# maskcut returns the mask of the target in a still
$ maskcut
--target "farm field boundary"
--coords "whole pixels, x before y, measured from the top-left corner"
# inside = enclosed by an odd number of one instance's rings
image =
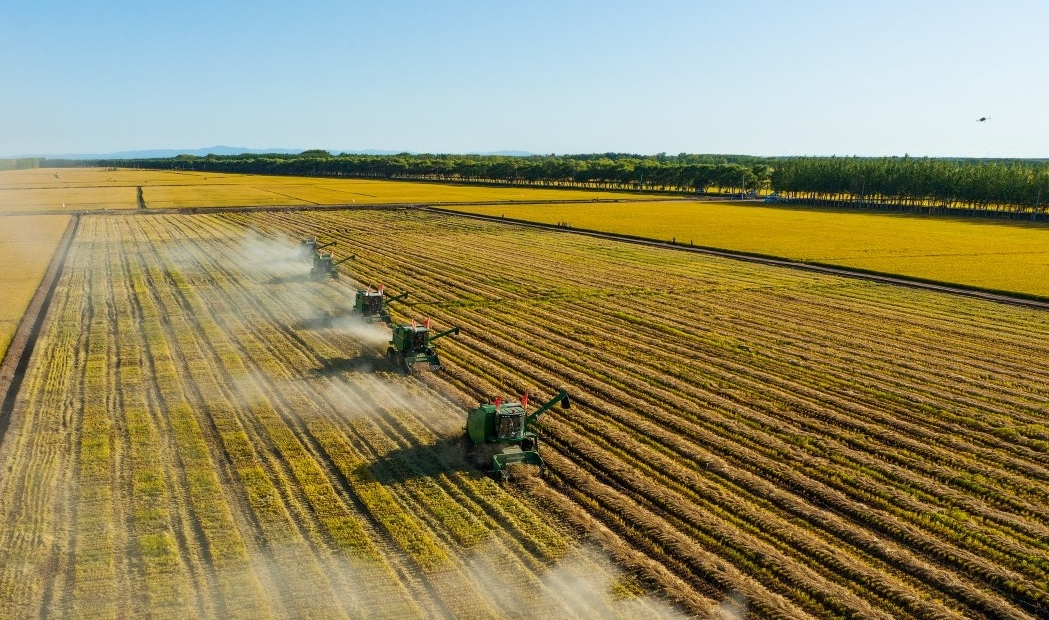
[[[254,214],[80,219],[58,277],[14,406],[15,415],[0,450],[0,616],[7,618],[80,617],[278,618],[298,617],[479,618],[522,617],[679,618],[660,601],[643,597],[639,582],[596,551],[575,548],[574,534],[485,475],[463,466],[457,435],[463,408],[415,378],[392,370],[371,350],[386,333],[316,325],[317,312],[345,300],[345,283],[308,279],[293,239],[316,227],[332,229],[318,217],[412,221],[419,212],[354,211],[347,214]],[[279,242],[264,239],[258,230],[279,222]],[[595,595],[579,597],[579,582],[583,580]]]
[[[10,422],[16,398],[37,338],[45,321],[48,308],[80,222],[78,216],[73,216],[70,221],[46,272],[36,292],[30,302],[0,363],[0,394],[3,398],[0,402],[0,447]]]
[[[428,206],[424,209],[450,215],[571,233],[592,237],[747,261],[757,263],[862,279],[878,282],[974,297],[985,300],[1049,310],[1049,299],[1038,296],[1027,296],[1016,292],[968,287],[954,283],[916,278],[887,273],[844,267],[839,265],[796,261],[780,257],[718,248],[661,241],[649,238],[574,227],[570,228],[526,220],[463,212],[448,208]]]
[[[271,212],[276,213],[318,211],[374,210],[414,209],[438,204],[445,208],[460,206],[496,206],[513,204],[544,205],[579,204],[631,202],[639,202],[635,199],[592,199],[588,200],[529,200],[525,202],[511,201],[479,201],[436,203],[430,202],[423,204],[416,202],[378,203],[367,204],[349,203],[336,204],[234,205],[153,208],[146,204],[134,211],[102,210],[83,209],[79,210],[13,211],[0,213],[0,217],[34,215],[91,215],[108,216],[192,214],[205,213]],[[665,199],[652,199],[653,202],[665,202]]]
[[[23,215],[0,220],[0,293],[0,361],[7,349],[19,323],[47,270],[70,221],[70,215]]]
[[[629,192],[509,187],[483,187],[450,183],[422,183],[405,181],[215,173],[184,171],[150,171],[121,169],[86,168],[82,169],[45,169],[0,172],[0,213],[30,212],[37,213],[121,210],[125,211],[146,209],[169,210],[222,207],[297,207],[422,203],[445,204],[493,202],[507,204],[523,202],[616,200],[645,201],[648,197]]]
[[[1049,314],[980,300],[597,237],[577,236],[420,209],[263,213],[81,218],[28,366],[0,461],[0,617],[358,617],[382,610],[386,617],[641,617],[631,606],[659,607],[628,595],[650,592],[700,618],[737,608],[749,618],[1034,619],[1049,615],[1048,428]],[[544,393],[557,384],[572,390],[573,410],[541,421],[548,475],[503,488],[464,461],[460,441],[463,410],[496,394]],[[425,317],[463,331],[440,345],[446,372],[403,376],[380,354],[387,337],[325,324],[355,286],[377,283],[412,296],[392,309],[398,321]],[[348,281],[311,281],[295,240],[318,231],[358,253]],[[592,574],[620,613],[575,609],[577,574]],[[596,543],[618,566],[594,560],[560,570],[575,540]]]

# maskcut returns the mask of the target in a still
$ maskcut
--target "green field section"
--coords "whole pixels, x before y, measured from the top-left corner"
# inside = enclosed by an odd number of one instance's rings
[[[644,237],[657,240],[785,258],[797,261],[825,264],[1003,292],[1049,298],[1049,225],[1036,223],[959,219],[884,213],[861,213],[762,205],[758,203],[678,201],[627,203],[456,206],[460,211]]]
[[[40,216],[12,216],[0,217],[0,360],[4,356],[16,329],[49,264],[63,234],[69,224],[69,216],[44,215]]]

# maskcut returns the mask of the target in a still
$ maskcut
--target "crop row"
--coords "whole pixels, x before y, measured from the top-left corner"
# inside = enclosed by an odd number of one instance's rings
[[[577,383],[583,412],[545,422],[545,434],[565,462],[586,469],[624,501],[661,490],[646,514],[743,571],[735,586],[698,572],[724,593],[754,580],[769,592],[751,601],[754,609],[775,617],[778,596],[819,617],[837,617],[883,609],[895,616],[1031,617],[1046,610],[1047,548],[1043,453],[1038,427],[1045,422],[1046,322],[1038,313],[865,283],[707,259],[412,212],[320,214],[311,219],[251,218],[251,224],[271,234],[325,230],[359,255],[352,267],[358,278],[417,292],[402,317],[432,316],[440,324],[460,324],[465,333],[442,347],[451,371],[430,381],[452,393],[475,397],[560,381]],[[713,521],[681,509],[704,504],[693,490],[711,483]],[[682,562],[680,549],[646,552],[667,567]],[[560,485],[583,485],[586,478],[555,471]],[[652,543],[619,529],[639,550]],[[612,513],[594,508],[591,514],[605,523]],[[564,502],[590,495],[561,493]]]
[[[1040,618],[1049,607],[1049,515],[1046,509],[1049,322],[1037,312],[871,284],[403,210],[85,218],[0,455],[0,610],[9,615],[259,617],[300,615],[495,616],[515,610],[583,617],[605,612],[600,603],[574,601],[546,574],[571,559],[606,581],[616,573],[597,559],[578,556],[565,525],[573,525],[626,566],[644,588],[660,590],[696,615],[713,615],[722,599],[741,598],[753,617]],[[382,359],[384,335],[328,326],[327,315],[348,304],[352,281],[309,282],[307,265],[294,258],[296,238],[310,234],[331,235],[354,280],[412,294],[394,315],[463,327],[461,335],[440,341],[446,372],[401,378]],[[465,465],[459,443],[464,408],[493,395],[528,391],[542,396],[563,385],[574,394],[573,410],[544,415],[542,437],[551,475],[506,488]],[[640,609],[609,604],[612,617],[658,613],[643,600]],[[617,591],[636,590],[628,577]]]
[[[458,438],[464,412],[458,404],[382,366],[382,347],[318,320],[348,297],[346,284],[312,282],[301,276],[309,267],[293,258],[294,248],[268,242],[221,217],[85,217],[47,329],[39,340],[8,440],[0,447],[5,474],[0,480],[0,518],[4,518],[0,571],[0,611],[5,617],[150,615],[160,617],[497,617],[527,612],[545,615],[647,617],[660,610],[639,598],[627,608],[613,600],[578,600],[547,575],[566,562],[603,583],[619,579],[603,559],[582,554],[570,541],[571,533],[482,474],[463,467]]]

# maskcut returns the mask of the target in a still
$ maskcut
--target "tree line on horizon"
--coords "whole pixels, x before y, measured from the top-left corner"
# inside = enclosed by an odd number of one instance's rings
[[[347,153],[336,155],[315,148],[298,154],[182,155],[173,158],[78,161],[40,159],[40,166],[89,165],[276,175],[292,175],[496,184],[686,194],[776,195],[787,201],[942,212],[969,210],[1035,214],[1045,213],[1049,195],[1049,160],[1033,159],[918,158],[906,157],[764,157],[740,155],[642,155],[618,153],[520,156],[427,154],[368,155]]]

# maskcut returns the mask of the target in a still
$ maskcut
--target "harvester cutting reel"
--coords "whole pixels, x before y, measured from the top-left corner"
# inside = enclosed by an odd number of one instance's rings
[[[472,454],[476,466],[491,470],[506,480],[508,466],[519,463],[537,466],[541,473],[545,468],[545,463],[539,453],[539,437],[531,427],[540,416],[559,402],[564,410],[570,408],[570,398],[563,388],[558,394],[531,414],[527,414],[528,394],[522,395],[518,401],[503,401],[500,397],[488,403],[480,403],[478,407],[468,413],[465,434],[468,453]]]

